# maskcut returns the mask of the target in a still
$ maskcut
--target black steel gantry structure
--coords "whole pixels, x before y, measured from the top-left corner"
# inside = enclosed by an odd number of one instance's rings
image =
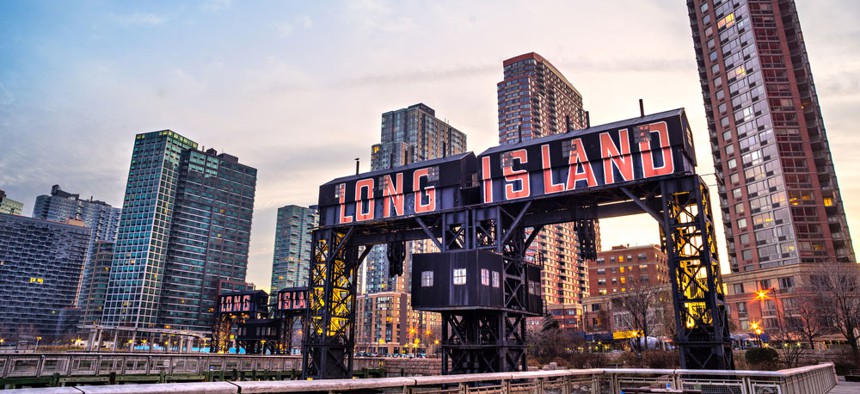
[[[423,260],[450,261],[452,253],[475,252],[502,256],[499,302],[456,301],[434,306],[412,297],[416,309],[441,311],[443,320],[442,374],[515,371],[526,368],[525,318],[541,313],[540,268],[524,259],[526,250],[545,225],[575,221],[578,235],[585,237],[580,254],[594,255],[593,220],[646,212],[658,222],[662,246],[668,256],[682,369],[734,369],[708,189],[695,170],[696,161],[690,129],[683,108],[509,145],[494,147],[478,155],[467,153],[333,180],[319,187],[320,226],[314,233],[308,297],[309,303],[303,347],[304,375],[309,378],[342,378],[352,376],[357,272],[373,244],[395,245],[411,240],[430,239],[441,252]],[[413,271],[413,293],[420,280]],[[402,255],[388,257],[402,264]],[[486,262],[488,254],[476,257]]]

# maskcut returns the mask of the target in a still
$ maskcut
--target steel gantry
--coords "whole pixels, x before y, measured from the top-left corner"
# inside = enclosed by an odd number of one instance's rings
[[[442,374],[513,371],[526,369],[526,317],[542,314],[540,287],[541,267],[526,257],[526,251],[545,225],[572,222],[581,242],[579,253],[585,258],[595,258],[596,219],[648,212],[658,223],[662,246],[668,256],[682,369],[733,369],[723,292],[707,186],[695,173],[695,157],[685,112],[680,109],[514,144],[492,148],[476,156],[470,153],[337,179],[320,186],[320,227],[314,232],[306,331],[303,344],[304,376],[311,378],[344,378],[352,375],[357,271],[373,244],[388,244],[395,252],[403,241],[430,239],[441,252],[413,256],[413,266],[421,266],[422,273],[411,272],[414,309],[438,311],[442,314]],[[452,269],[469,276],[466,265],[482,272],[475,281],[450,283]],[[401,254],[392,252],[388,256],[396,264],[403,261]],[[499,286],[488,277],[499,275]],[[430,273],[429,280],[416,276]]]

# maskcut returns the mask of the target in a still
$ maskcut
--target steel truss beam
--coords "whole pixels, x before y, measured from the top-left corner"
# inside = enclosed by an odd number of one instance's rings
[[[303,374],[307,377],[347,378],[352,375],[353,363],[356,281],[357,267],[370,250],[367,246],[359,256],[359,246],[349,243],[354,227],[346,231],[323,229],[315,232],[312,247],[313,261],[310,269],[309,288],[309,306],[303,348]]]
[[[676,318],[677,343],[681,354],[681,368],[692,369],[734,369],[726,309],[717,251],[713,220],[707,186],[697,175],[660,182],[662,206],[661,241],[662,247],[668,258]]]
[[[687,175],[559,199],[472,206],[420,217],[404,218],[397,222],[346,227],[326,227],[315,231],[309,285],[309,307],[303,344],[304,376],[316,378],[344,378],[352,375],[353,364],[356,275],[358,267],[373,244],[429,238],[443,251],[458,250],[488,250],[504,255],[504,309],[496,311],[443,311],[442,374],[513,371],[526,368],[525,320],[528,292],[525,255],[530,244],[545,225],[573,221],[584,245],[580,253],[588,257],[596,251],[594,219],[646,212],[659,221],[662,247],[668,256],[682,367],[692,369],[734,369],[711,211],[707,188],[697,175]]]
[[[465,215],[458,214],[446,215],[444,227],[448,230],[444,244],[450,249],[489,249],[504,256],[504,285],[505,309],[501,311],[458,311],[442,312],[442,374],[454,374],[526,370],[525,317],[527,291],[525,267],[525,253],[543,226],[538,226],[526,235],[523,219],[531,207],[531,202],[522,204],[468,209]]]
[[[233,315],[224,313],[216,314],[216,320],[213,327],[213,338],[210,347],[210,352],[215,354],[229,351],[230,347],[230,337],[231,331],[236,319],[236,315]]]

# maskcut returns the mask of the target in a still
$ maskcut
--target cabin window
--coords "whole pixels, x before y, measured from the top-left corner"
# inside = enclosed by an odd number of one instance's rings
[[[454,269],[453,274],[453,284],[456,285],[465,285],[466,283],[466,269],[464,268],[457,268],[459,269]]]
[[[423,271],[421,274],[421,286],[424,287],[433,287],[433,283],[434,273],[433,271]]]
[[[493,271],[492,274],[492,287],[497,288],[501,287],[500,286],[500,273],[496,271]]]
[[[481,284],[484,286],[489,286],[490,284],[490,279],[489,270],[487,269],[481,269]]]

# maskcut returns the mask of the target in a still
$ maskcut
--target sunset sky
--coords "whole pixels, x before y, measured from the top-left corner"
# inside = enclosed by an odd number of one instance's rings
[[[536,51],[555,65],[581,91],[593,125],[638,116],[638,98],[644,99],[647,113],[685,107],[695,135],[701,174],[713,173],[702,100],[685,1],[371,1],[26,1],[0,0],[0,187],[11,198],[25,203],[25,214],[30,216],[36,196],[49,193],[52,185],[120,207],[135,134],[169,128],[205,146],[237,156],[241,162],[259,169],[248,279],[267,291],[270,278],[276,209],[286,204],[314,205],[320,184],[353,172],[356,156],[367,171],[371,144],[379,141],[381,113],[422,102],[435,109],[438,116],[467,134],[469,149],[478,153],[497,144],[496,83],[502,79],[502,60],[527,52]],[[860,231],[860,136],[853,128],[860,120],[860,4],[850,0],[798,0],[797,5],[847,214],[857,248]],[[646,216],[603,221],[602,245],[657,243],[657,224]],[[721,258],[726,263],[724,238],[719,238]],[[704,175],[711,185],[715,177]]]

